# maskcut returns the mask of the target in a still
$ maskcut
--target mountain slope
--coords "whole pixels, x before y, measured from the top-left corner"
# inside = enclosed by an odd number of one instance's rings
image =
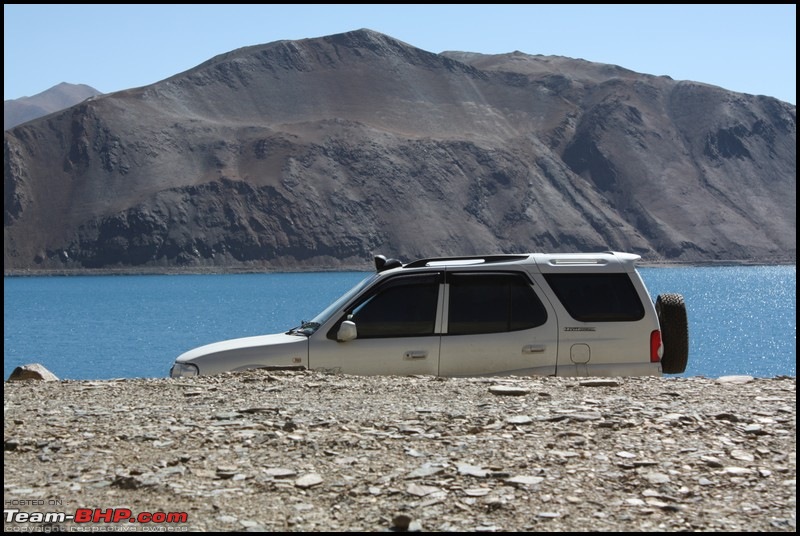
[[[640,74],[617,67],[564,58],[513,54],[430,53],[376,32],[362,30],[315,39],[278,42],[235,50],[153,85],[105,95],[5,133],[5,269],[143,267],[297,268],[363,266],[376,251],[405,259],[452,254],[613,249],[637,252],[650,260],[793,260],[796,256],[796,107],[772,98],[734,93],[714,86]]]
[[[87,85],[80,85],[61,83],[31,97],[26,97],[4,101],[4,131],[23,123],[69,107],[93,96],[101,94],[99,91]]]

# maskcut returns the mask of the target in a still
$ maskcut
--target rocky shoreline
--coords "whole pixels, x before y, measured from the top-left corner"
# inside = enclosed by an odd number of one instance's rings
[[[438,379],[429,377],[357,377],[306,372],[250,372],[189,379],[134,379],[103,381],[7,382],[4,391],[4,531],[43,530],[298,531],[643,531],[796,532],[796,378],[617,378],[611,379],[533,378]],[[118,523],[28,522],[7,511],[32,512],[75,512],[84,508],[135,514],[147,512],[186,513],[185,523]]]
[[[302,273],[325,272],[368,272],[375,269],[370,261],[358,264],[339,264],[301,265],[286,267],[277,267],[261,264],[234,266],[187,266],[153,267],[84,268],[56,269],[16,269],[4,271],[4,277],[52,277],[98,275],[104,276],[111,275],[215,275],[265,273]],[[638,267],[716,267],[739,266],[787,266],[796,265],[796,257],[757,259],[739,259],[699,261],[659,260],[643,260],[638,263]]]

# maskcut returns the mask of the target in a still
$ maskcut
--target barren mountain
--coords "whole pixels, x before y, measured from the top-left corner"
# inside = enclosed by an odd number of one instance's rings
[[[69,107],[82,101],[89,97],[101,94],[102,93],[87,85],[76,85],[63,82],[31,97],[25,97],[4,101],[4,131],[23,123]]]
[[[374,252],[409,260],[423,256],[508,252],[622,250],[640,253],[647,260],[709,261],[713,260],[792,261],[796,258],[796,106],[772,98],[736,93],[705,84],[637,73],[615,66],[567,58],[513,53],[493,56],[460,52],[433,54],[373,31],[362,30],[320,38],[278,42],[235,50],[153,85],[100,96],[4,133],[4,258],[6,270],[103,268],[274,269],[365,267]]]

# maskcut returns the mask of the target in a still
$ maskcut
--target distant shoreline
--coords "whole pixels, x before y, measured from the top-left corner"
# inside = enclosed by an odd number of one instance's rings
[[[34,269],[4,270],[4,277],[89,276],[130,275],[222,275],[245,274],[274,273],[315,273],[338,272],[368,272],[374,269],[369,263],[364,265],[321,266],[286,268],[274,268],[245,266],[241,267],[147,267],[134,268],[130,267],[89,269],[81,268],[64,270],[46,269]],[[686,261],[665,260],[661,261],[640,261],[636,266],[644,268],[675,267],[775,266],[791,266],[796,265],[796,259],[786,259],[767,262],[751,260]]]

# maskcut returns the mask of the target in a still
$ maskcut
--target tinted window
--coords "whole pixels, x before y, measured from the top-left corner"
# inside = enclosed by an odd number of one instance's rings
[[[548,274],[544,276],[558,298],[572,317],[579,321],[588,322],[635,321],[644,317],[644,308],[628,275],[624,273],[614,274]]]
[[[351,320],[355,322],[359,339],[374,338],[418,336],[432,335],[434,331],[438,301],[439,283],[441,278],[439,274],[428,274],[420,276],[403,276],[390,279],[381,285],[364,299],[358,302],[351,312]]]
[[[522,274],[492,274],[464,273],[448,275],[449,289],[449,311],[448,334],[455,335],[504,332],[527,329],[544,324],[547,319],[547,312],[528,281]]]

